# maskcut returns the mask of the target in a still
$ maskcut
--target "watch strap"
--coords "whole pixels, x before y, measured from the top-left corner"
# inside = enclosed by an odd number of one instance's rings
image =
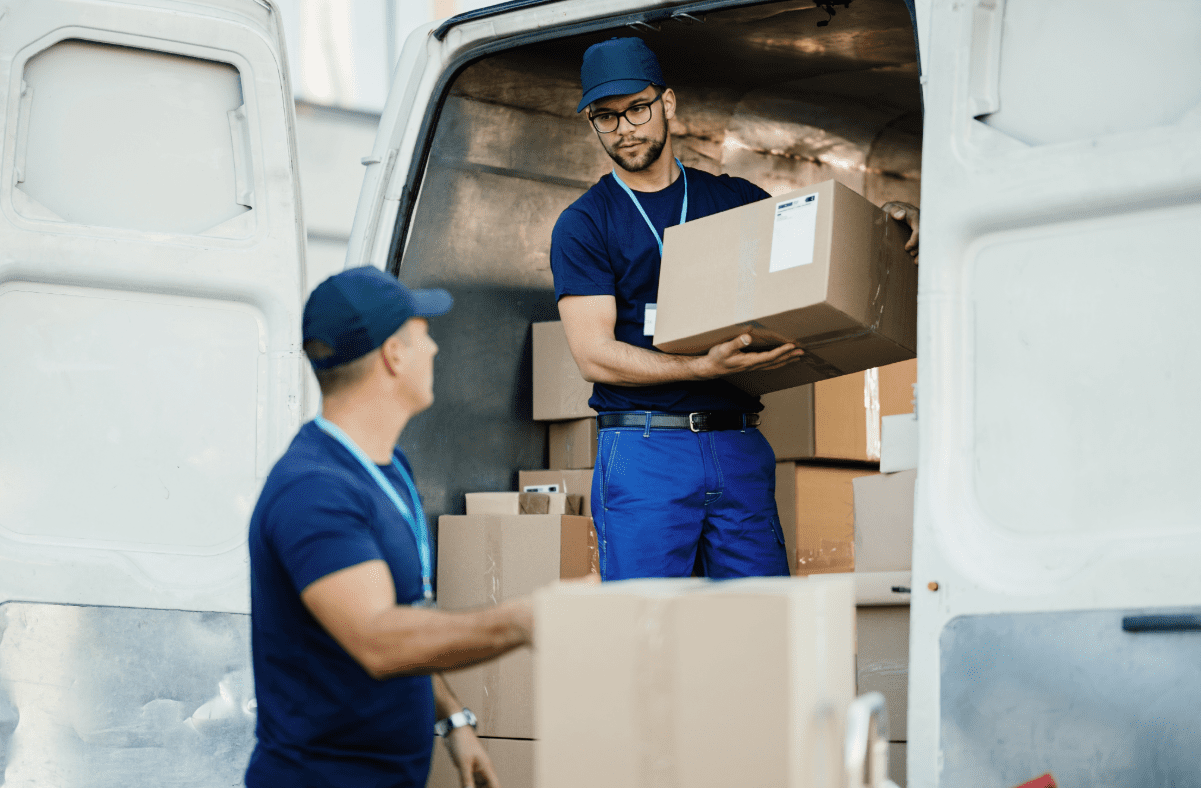
[[[434,726],[434,731],[437,736],[444,737],[449,734],[452,730],[470,725],[474,729],[477,725],[477,718],[471,710],[467,708],[463,708],[462,710],[451,715],[447,718],[436,722]]]

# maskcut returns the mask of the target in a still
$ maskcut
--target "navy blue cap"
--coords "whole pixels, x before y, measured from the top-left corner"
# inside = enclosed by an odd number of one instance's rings
[[[348,363],[378,348],[411,317],[432,317],[444,314],[450,310],[454,299],[443,289],[410,290],[392,276],[372,266],[365,266],[344,271],[329,277],[314,289],[305,306],[303,316],[303,341],[318,340],[332,347],[333,355],[320,359],[309,357],[314,369],[322,370]]]
[[[581,70],[582,98],[577,108],[578,113],[595,101],[613,96],[629,95],[640,92],[649,85],[666,85],[656,56],[641,39],[634,37],[613,38],[589,47],[584,54]]]

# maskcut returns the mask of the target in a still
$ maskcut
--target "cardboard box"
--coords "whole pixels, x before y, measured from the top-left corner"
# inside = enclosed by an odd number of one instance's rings
[[[562,323],[556,322],[533,323],[533,420],[558,421],[595,417],[596,413],[587,404],[592,394],[592,384],[584,380],[570,351]]]
[[[916,471],[911,470],[893,474],[877,474],[853,479],[854,521],[854,571],[859,572],[887,572],[911,570]]]
[[[900,788],[907,788],[907,742],[890,742],[888,749],[889,757],[889,765],[888,772],[890,780]]]
[[[480,741],[489,757],[501,785],[505,788],[534,788],[534,756],[535,742],[531,740],[494,738],[481,737]],[[444,743],[439,739],[435,739],[433,756],[427,788],[462,788],[458,770],[451,759]]]
[[[518,489],[522,491],[536,491],[557,492],[582,495],[582,513],[588,516],[591,512],[590,501],[593,473],[591,468],[581,470],[525,470],[519,471]]]
[[[917,361],[910,360],[800,387],[764,394],[760,429],[775,451],[777,460],[826,459],[876,461],[881,460],[882,417],[912,412],[912,385],[916,383]]]
[[[751,393],[764,394],[916,357],[917,268],[904,248],[909,230],[859,195],[833,180],[666,229],[660,280],[654,345],[663,351],[696,355],[746,332],[754,338],[752,350],[794,341],[807,351],[800,361],[775,370],[737,374],[728,379]]]
[[[880,468],[882,472],[891,473],[918,468],[918,423],[915,413],[887,415],[882,418],[881,431],[881,445]]]
[[[581,577],[598,569],[597,543],[591,517],[549,515],[445,515],[439,518],[438,563],[438,603],[441,610],[454,611],[484,607],[527,595],[557,579]],[[479,719],[478,731],[483,737],[534,738],[532,657],[530,649],[521,649],[477,667],[446,673],[446,680],[461,702],[473,710]]]
[[[907,695],[909,660],[909,633],[910,607],[903,606],[859,607],[856,612],[857,644],[857,694],[873,691],[881,692],[885,697],[889,714],[889,737],[891,741],[902,742],[907,741]]]
[[[869,469],[823,467],[785,462],[776,465],[776,500],[794,575],[802,575],[851,572],[855,570],[855,523],[853,479],[877,474]]]
[[[684,579],[627,581],[588,587],[552,586],[536,594],[538,739],[536,776],[538,785],[583,788],[647,785],[672,785],[708,788],[739,786],[819,786],[821,774],[840,774],[846,708],[853,696],[853,594],[849,578],[754,579],[711,582]]]
[[[589,469],[594,468],[598,442],[597,422],[596,417],[562,422],[556,422],[548,424],[548,454],[549,464],[552,469]]]
[[[582,496],[562,493],[504,492],[475,492],[465,494],[466,515],[504,514],[509,515],[577,515],[586,514],[582,509]]]

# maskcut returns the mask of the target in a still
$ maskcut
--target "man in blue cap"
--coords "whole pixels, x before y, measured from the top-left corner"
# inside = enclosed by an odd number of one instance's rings
[[[257,743],[245,777],[249,788],[286,786],[425,787],[434,732],[444,737],[465,785],[498,786],[494,771],[473,730],[475,717],[456,700],[438,671],[478,664],[532,641],[532,616],[527,602],[510,603],[472,613],[443,613],[432,608],[432,565],[426,521],[407,460],[396,444],[406,422],[433,402],[433,360],[438,348],[428,333],[427,318],[447,313],[453,302],[444,290],[410,290],[377,268],[368,267],[344,271],[322,282],[309,297],[303,316],[304,349],[316,373],[323,397],[322,415],[304,425],[269,475],[254,511],[249,529],[253,660],[258,708]]]
[[[614,38],[588,48],[581,69],[583,95],[576,111],[586,111],[601,144],[617,166],[561,214],[552,234],[551,261],[558,303],[571,351],[584,377],[595,384],[590,405],[598,411],[599,441],[591,501],[600,547],[600,566],[603,579],[689,575],[696,568],[709,578],[790,574],[774,496],[774,452],[756,428],[761,402],[721,378],[732,373],[780,367],[804,352],[790,343],[766,352],[743,352],[752,339],[745,335],[715,347],[704,357],[659,353],[652,344],[664,228],[766,198],[771,195],[746,180],[687,168],[674,156],[668,124],[676,112],[676,94],[666,86],[656,55],[639,38]],[[916,253],[916,209],[901,203],[884,206],[913,227],[909,247]]]

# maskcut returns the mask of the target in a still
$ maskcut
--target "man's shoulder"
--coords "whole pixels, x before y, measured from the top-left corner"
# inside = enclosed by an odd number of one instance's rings
[[[612,201],[611,186],[607,181],[611,180],[611,174],[606,174],[561,212],[558,224],[575,223],[584,219],[596,220],[607,212]]]
[[[770,196],[767,192],[749,180],[727,174],[715,174],[688,167],[686,171],[691,183],[696,184],[697,189],[706,191],[728,207],[732,207],[752,203]]]
[[[308,500],[312,501],[314,491],[319,489],[323,499],[330,502],[340,497],[349,496],[357,498],[362,482],[347,461],[338,454],[339,447],[310,422],[303,426],[284,453],[277,461],[269,474],[262,491],[256,509],[260,513],[279,504],[302,505]]]

